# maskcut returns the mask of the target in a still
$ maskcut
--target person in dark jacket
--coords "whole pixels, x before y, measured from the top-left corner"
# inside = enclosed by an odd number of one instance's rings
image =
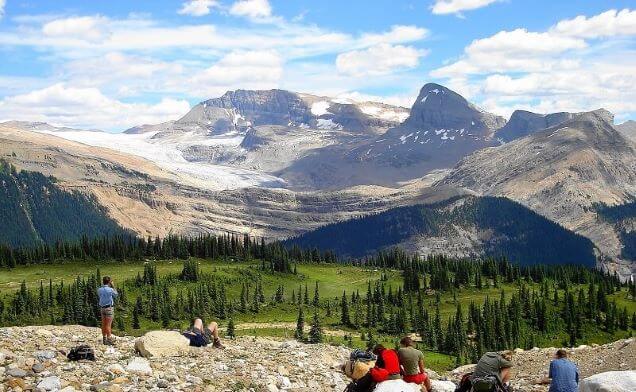
[[[204,347],[212,343],[215,348],[223,349],[225,348],[222,344],[219,337],[218,326],[217,322],[210,322],[206,328],[203,327],[203,321],[199,318],[195,319],[191,328],[183,333],[184,336],[190,340],[190,345],[194,347]]]
[[[494,380],[493,388],[498,385],[507,389],[511,374],[510,371],[513,366],[512,359],[512,351],[507,351],[502,353],[494,352],[488,352],[484,354],[478,362],[472,375],[471,380],[473,384],[473,389],[477,392],[488,390],[493,390],[488,385],[487,380]]]

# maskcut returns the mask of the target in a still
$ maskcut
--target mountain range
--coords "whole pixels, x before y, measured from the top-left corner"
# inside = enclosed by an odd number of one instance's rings
[[[598,209],[626,205],[636,197],[636,162],[633,121],[615,126],[612,114],[604,110],[582,113],[540,114],[516,110],[508,120],[480,109],[459,94],[437,83],[424,84],[411,109],[370,102],[362,102],[277,90],[257,91],[237,90],[197,104],[182,118],[160,124],[136,126],[120,134],[57,127],[42,123],[12,122],[0,124],[0,156],[19,168],[57,177],[59,186],[77,190],[93,197],[118,224],[141,235],[227,231],[248,233],[273,239],[293,237],[330,224],[411,205],[425,205],[466,197],[505,197],[573,232],[592,241],[600,265],[627,275],[636,271],[636,263],[630,251],[632,228],[604,220]],[[496,241],[474,241],[475,221],[462,220],[450,234],[462,244],[462,253],[497,254]],[[421,240],[408,248],[424,254],[432,249]],[[521,242],[514,235],[510,243]]]

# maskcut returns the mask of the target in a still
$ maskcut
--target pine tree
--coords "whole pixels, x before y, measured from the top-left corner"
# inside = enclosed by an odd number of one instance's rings
[[[347,300],[346,292],[343,292],[343,295],[341,301],[341,324],[344,326],[350,326],[351,324],[350,316],[349,312],[349,308]]]
[[[319,292],[318,281],[316,281],[315,286],[315,288],[313,300],[312,302],[313,306],[319,306],[320,302]]]
[[[323,342],[323,332],[317,308],[315,307],[312,321],[308,339],[310,343],[314,344]]]
[[[235,339],[235,325],[232,317],[231,319],[231,316],[228,322],[226,333],[226,336],[233,339],[234,337]]]
[[[300,341],[304,341],[305,338],[304,333],[304,325],[305,327],[304,315],[302,305],[299,309],[296,328],[295,333],[295,339],[296,339]]]

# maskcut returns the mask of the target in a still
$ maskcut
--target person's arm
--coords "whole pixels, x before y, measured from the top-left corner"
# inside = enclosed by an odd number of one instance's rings
[[[550,364],[548,376],[543,378],[538,381],[538,384],[550,384],[553,377],[553,362],[550,363]]]
[[[424,357],[423,353],[420,352],[419,361],[419,365],[420,373],[425,374],[425,364]]]

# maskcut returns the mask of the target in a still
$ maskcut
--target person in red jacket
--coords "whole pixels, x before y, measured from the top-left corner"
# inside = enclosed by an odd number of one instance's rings
[[[400,364],[398,356],[395,350],[386,349],[383,345],[379,344],[373,349],[373,353],[377,356],[376,366],[369,371],[374,382],[379,383],[388,380],[401,379],[400,370]]]

